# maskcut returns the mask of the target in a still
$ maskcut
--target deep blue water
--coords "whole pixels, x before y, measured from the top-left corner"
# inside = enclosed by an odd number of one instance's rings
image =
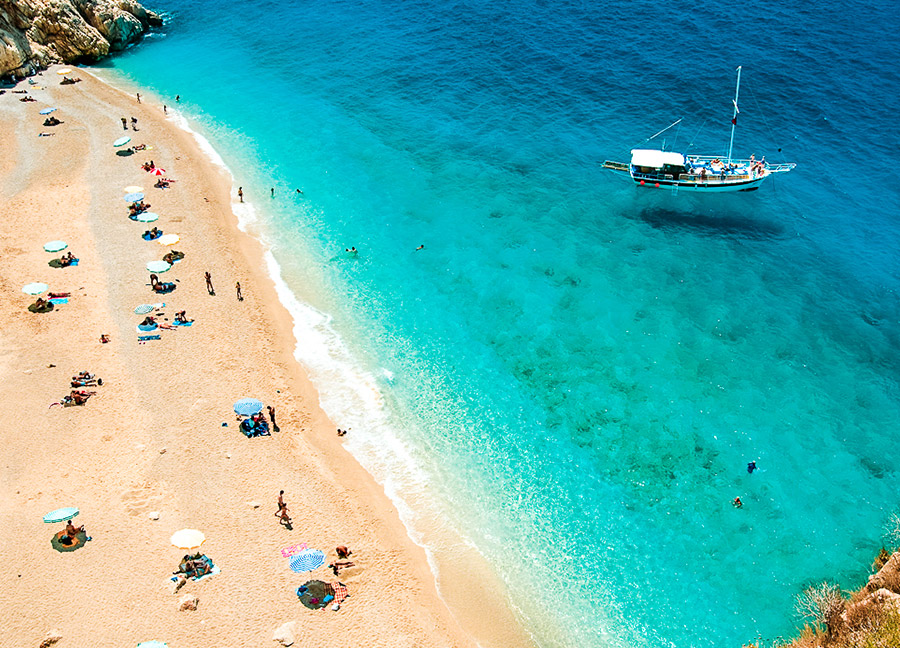
[[[889,3],[852,7],[834,2],[797,7],[770,1],[738,6],[596,2],[365,2],[225,3],[159,0],[148,5],[169,15],[164,30],[108,64],[119,78],[151,90],[182,112],[219,149],[256,212],[292,292],[332,320],[294,306],[310,330],[299,346],[333,418],[353,427],[348,446],[385,483],[419,538],[441,553],[434,516],[457,528],[495,564],[526,624],[543,646],[720,647],[794,632],[793,597],[810,581],[832,579],[857,587],[880,544],[881,526],[897,505],[900,308],[900,199],[894,166],[899,80],[890,38],[900,21]],[[736,65],[744,65],[735,154],[796,162],[799,167],[751,194],[704,197],[640,191],[599,168],[681,116],[685,121],[666,135],[669,147],[722,155],[727,149]],[[761,469],[750,476],[744,466],[753,458]]]

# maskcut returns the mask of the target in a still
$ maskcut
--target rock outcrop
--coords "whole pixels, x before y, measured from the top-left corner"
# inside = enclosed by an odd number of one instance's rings
[[[20,77],[31,74],[53,63],[95,62],[113,52],[121,50],[140,38],[149,27],[162,25],[161,18],[133,0],[0,0],[0,77],[14,75]]]

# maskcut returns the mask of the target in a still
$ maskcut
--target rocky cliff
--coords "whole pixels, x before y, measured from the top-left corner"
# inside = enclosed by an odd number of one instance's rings
[[[125,47],[140,38],[148,27],[162,24],[160,17],[133,0],[0,0],[0,77],[11,75],[25,76],[56,62],[70,63],[93,62]]]

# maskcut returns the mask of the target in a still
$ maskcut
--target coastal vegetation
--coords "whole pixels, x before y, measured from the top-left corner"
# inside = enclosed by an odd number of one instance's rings
[[[797,598],[796,609],[797,615],[806,620],[806,624],[798,637],[788,642],[775,642],[772,648],[897,648],[900,644],[900,515],[893,514],[885,530],[886,541],[895,550],[891,554],[883,546],[873,564],[873,572],[865,586],[854,592],[843,592],[838,585],[824,582],[807,587]],[[746,648],[764,648],[761,644],[750,643]]]

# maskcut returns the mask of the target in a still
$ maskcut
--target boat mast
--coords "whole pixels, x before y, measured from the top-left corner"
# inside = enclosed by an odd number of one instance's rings
[[[737,78],[735,96],[733,101],[734,107],[734,111],[732,121],[732,126],[728,152],[727,159],[727,163],[730,164],[731,162],[733,143],[734,133],[736,125],[737,117],[739,113],[738,105],[739,85],[740,87],[741,65],[737,69]]]

